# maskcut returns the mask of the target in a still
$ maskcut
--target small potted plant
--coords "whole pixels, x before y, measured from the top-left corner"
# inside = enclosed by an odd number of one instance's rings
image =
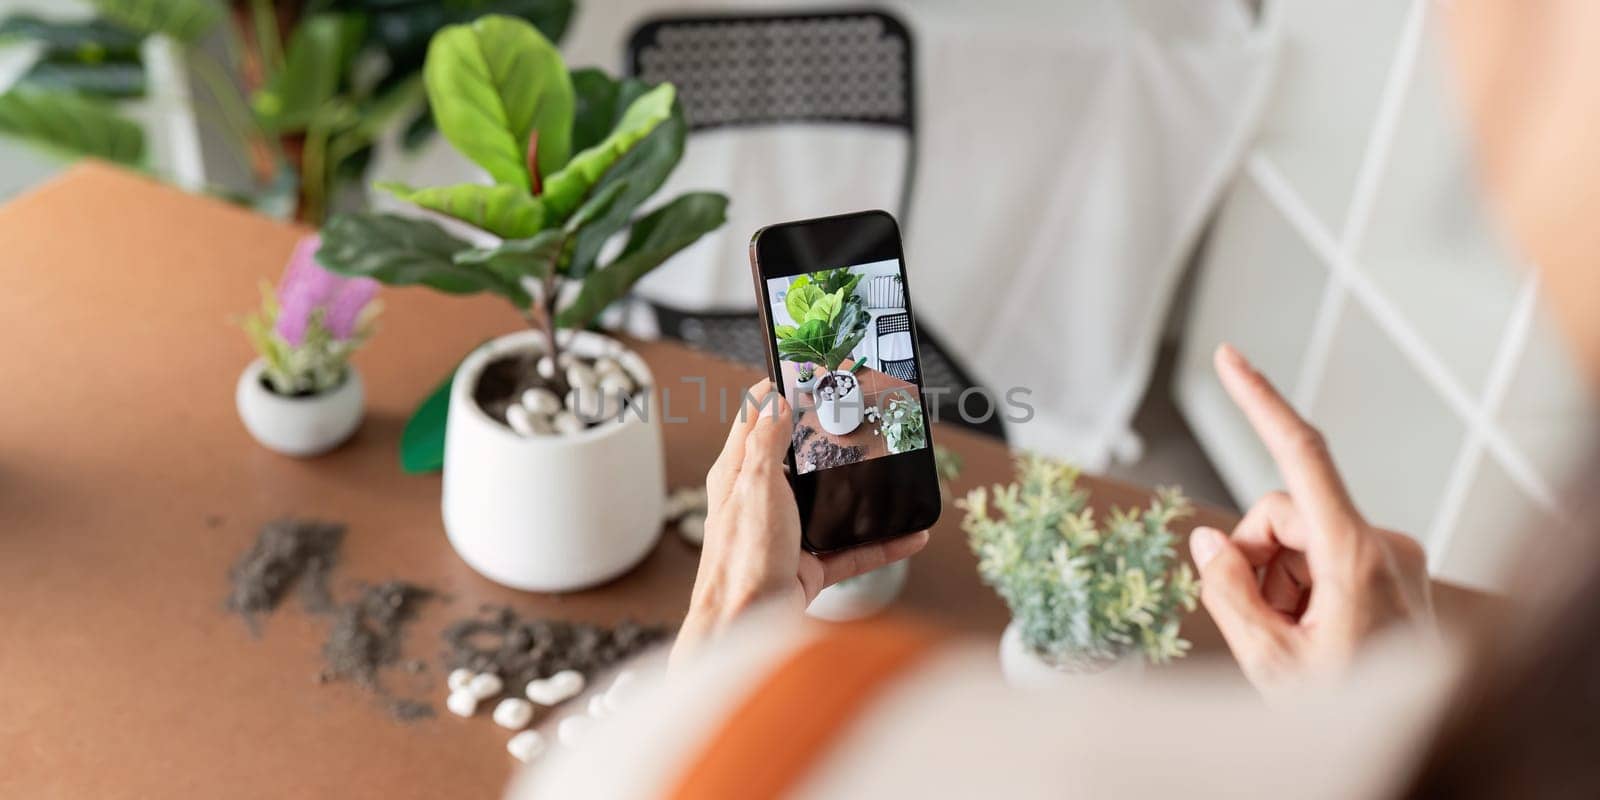
[[[796,368],[796,389],[802,393],[811,394],[816,382],[816,365],[812,362],[806,361],[798,364]]]
[[[404,200],[478,229],[492,241],[475,247],[427,220],[382,214],[336,216],[325,228],[318,260],[337,272],[457,294],[490,292],[517,307],[531,329],[503,336],[478,348],[459,365],[441,404],[424,403],[407,434],[432,405],[448,405],[442,453],[444,525],[453,547],[473,569],[500,583],[532,591],[567,591],[603,582],[631,568],[651,550],[661,530],[665,478],[659,415],[642,410],[654,378],[642,359],[615,339],[585,330],[604,308],[622,297],[638,279],[724,222],[727,199],[718,193],[688,192],[635,217],[680,159],[687,127],[672,86],[613,79],[594,69],[569,72],[557,50],[531,24],[516,18],[492,15],[442,29],[431,41],[422,72],[434,120],[447,141],[491,176],[493,183],[421,188],[379,185]],[[615,237],[623,246],[606,260],[601,247]]]
[[[774,326],[781,359],[803,364],[809,362],[822,368],[822,374],[816,378],[812,391],[816,401],[818,424],[827,432],[836,435],[848,435],[860,425],[865,410],[859,383],[853,373],[862,366],[860,360],[853,362],[849,371],[839,368],[865,336],[869,320],[863,301],[853,292],[862,277],[842,268],[797,277],[791,283],[785,298],[785,307],[795,324]]]
[[[895,454],[913,451],[926,446],[927,439],[923,412],[920,402],[905,393],[896,393],[889,396],[880,419],[880,427],[889,453]]]
[[[966,512],[962,525],[977,556],[980,575],[1007,603],[1014,615],[1001,640],[1000,657],[1003,674],[1013,685],[1036,686],[1058,681],[1063,675],[1097,673],[1121,664],[1137,668],[1141,658],[1158,664],[1186,654],[1189,644],[1178,635],[1182,614],[1195,608],[1199,585],[1187,564],[1177,564],[1169,524],[1192,510],[1178,489],[1161,490],[1146,510],[1116,510],[1099,525],[1088,507],[1088,493],[1076,487],[1077,471],[1070,466],[1028,454],[1017,460],[1017,480],[1009,485],[975,489],[956,504]]]
[[[313,456],[332,449],[351,437],[365,413],[362,377],[348,361],[369,334],[379,305],[373,301],[379,283],[368,278],[345,278],[326,271],[314,261],[319,239],[313,234],[297,242],[278,287],[262,285],[262,309],[246,318],[242,326],[258,355],[241,374],[236,386],[236,406],[242,422],[254,438],[269,449],[292,456]]]

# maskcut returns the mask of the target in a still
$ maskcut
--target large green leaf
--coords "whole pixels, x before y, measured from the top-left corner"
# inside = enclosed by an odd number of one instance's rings
[[[321,246],[316,255],[317,261],[328,269],[344,275],[373,277],[387,284],[399,286],[421,284],[447,293],[466,294],[486,291],[503,296],[525,308],[530,299],[520,286],[479,268],[455,263],[453,256],[469,246],[430,222],[391,215],[363,213],[336,216],[323,227]]]
[[[569,240],[561,229],[547,229],[530,238],[507,241],[491,248],[471,249],[456,254],[454,260],[459,264],[488,270],[503,279],[520,285],[523,278],[542,280],[555,269]]]
[[[571,148],[581,151],[600,143],[609,134],[625,107],[618,104],[622,85],[600,69],[590,67],[571,70],[570,77],[574,89],[575,107]]]
[[[401,469],[408,474],[421,474],[437,471],[442,468],[445,435],[450,395],[454,375],[453,371],[423,400],[404,427],[400,445]]]
[[[624,248],[614,261],[584,279],[579,294],[570,305],[556,316],[559,326],[573,329],[586,327],[602,310],[625,295],[635,282],[673,255],[693,243],[702,235],[720,226],[726,219],[727,197],[709,192],[692,192],[680,196],[634,223]]]
[[[594,197],[612,184],[625,183],[626,187],[610,205],[607,211],[588,222],[579,231],[568,267],[569,276],[580,278],[592,272],[602,247],[617,232],[627,226],[638,208],[658,190],[681,158],[687,133],[687,123],[680,103],[674,101],[670,116],[633,147],[607,171],[591,192]],[[620,116],[633,101],[650,89],[649,84],[628,78],[617,85],[612,118],[605,121],[606,129],[594,137],[597,142],[613,127],[615,118]],[[604,101],[606,94],[602,88],[593,98],[596,105]],[[574,148],[579,147],[579,124],[574,122]],[[580,88],[580,121],[584,101]]]
[[[537,163],[541,175],[549,175],[567,163],[574,109],[573,92],[567,70],[557,50],[534,26],[522,20],[503,16],[484,16],[470,24],[447,27],[433,37],[423,73],[436,125],[457,149],[488,172],[499,183],[531,190],[526,157],[531,133],[538,132]]]
[[[46,19],[30,14],[20,13],[6,17],[0,24],[0,42],[31,41],[41,43],[45,49],[44,56],[48,59],[68,59],[85,64],[96,64],[117,61],[137,62],[142,37],[123,27],[100,20],[60,20]]]
[[[102,16],[140,34],[164,34],[183,42],[192,43],[212,28],[223,16],[223,7],[214,0],[90,0]]]
[[[14,136],[70,157],[91,156],[131,166],[141,165],[144,158],[144,132],[138,125],[120,116],[108,104],[75,95],[18,87],[0,96],[0,133]]]
[[[819,288],[808,282],[795,281],[789,286],[785,298],[785,307],[793,321],[798,325],[808,320],[808,314],[810,307],[825,295]]]
[[[403,200],[455,218],[506,239],[518,239],[532,236],[543,228],[545,213],[541,201],[520,188],[508,185],[461,184],[452,186],[415,189],[399,183],[385,182],[376,186]]]
[[[319,13],[298,23],[289,41],[283,65],[252,98],[252,104],[262,128],[275,133],[299,132],[305,129],[313,117],[338,91],[341,79],[359,48],[364,30],[364,20],[356,14]]]
[[[545,180],[543,197],[547,211],[556,219],[563,219],[577,207],[613,165],[660,124],[670,118],[675,99],[675,91],[671,84],[661,84],[632,102],[605,140],[575,155],[566,166]]]

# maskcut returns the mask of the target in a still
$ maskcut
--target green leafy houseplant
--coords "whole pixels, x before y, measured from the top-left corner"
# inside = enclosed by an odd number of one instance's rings
[[[799,276],[792,281],[785,297],[785,307],[795,324],[774,326],[780,358],[799,363],[813,362],[829,373],[837,370],[865,336],[869,320],[862,301],[854,292],[861,276],[850,274],[846,268]]]
[[[1088,493],[1076,487],[1076,469],[1035,455],[1019,456],[1015,483],[975,489],[956,504],[966,512],[962,525],[978,558],[980,575],[1008,603],[1025,645],[1048,664],[1070,670],[1093,670],[1137,651],[1156,664],[1184,655],[1190,645],[1178,635],[1182,613],[1194,609],[1199,587],[1189,566],[1176,564],[1170,522],[1192,511],[1179,490],[1161,490],[1146,510],[1116,510],[1099,525],[1088,507]]]
[[[150,36],[166,36],[211,103],[195,108],[222,131],[252,183],[242,192],[222,190],[225,195],[268,212],[321,223],[341,190],[363,175],[376,141],[390,127],[404,125],[406,145],[419,144],[433,129],[420,76],[428,43],[437,30],[494,12],[530,21],[552,40],[560,40],[573,16],[575,0],[308,0],[296,4],[267,0],[89,0],[98,17],[81,21],[18,13],[0,20],[0,44],[26,40],[41,45],[41,56],[9,94],[0,97],[0,131],[68,156],[93,156],[136,167],[145,164],[141,127],[121,113],[116,101],[145,95],[146,79],[139,46]],[[220,59],[201,43],[206,38],[223,40],[228,59]],[[249,91],[241,91],[235,77],[244,74]]]
[[[890,397],[885,405],[880,425],[889,452],[895,454],[917,450],[925,446],[927,441],[924,417],[920,402],[904,394],[897,394]]]
[[[333,271],[352,276],[368,276],[393,285],[423,285],[448,294],[492,293],[509,301],[544,338],[544,356],[559,362],[561,346],[556,330],[586,328],[604,308],[623,297],[641,277],[724,222],[727,198],[712,192],[687,192],[640,216],[635,213],[658,189],[681,157],[687,127],[672,86],[613,79],[594,69],[569,72],[557,50],[534,26],[520,19],[492,15],[441,30],[432,40],[423,71],[427,94],[438,129],[456,148],[490,175],[494,183],[425,187],[384,184],[381,188],[418,206],[463,222],[499,238],[494,246],[474,247],[430,221],[394,215],[365,213],[336,216],[325,226],[318,261]],[[618,254],[602,264],[600,247],[616,235],[625,240]],[[409,459],[408,468],[429,468],[437,448]],[[442,403],[424,403],[436,413]]]

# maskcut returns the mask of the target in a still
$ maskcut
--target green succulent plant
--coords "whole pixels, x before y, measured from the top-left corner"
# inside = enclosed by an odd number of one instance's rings
[[[1190,644],[1179,635],[1182,614],[1194,609],[1200,586],[1188,564],[1177,564],[1169,523],[1192,512],[1191,506],[1178,489],[1161,489],[1146,509],[1118,509],[1098,524],[1088,506],[1089,494],[1076,486],[1078,472],[1070,466],[1031,454],[1018,457],[1015,483],[973,490],[956,504],[966,512],[962,524],[977,559],[980,576],[1008,603],[1026,645],[1046,661],[1060,666],[1091,669],[1138,651],[1155,664],[1185,655]]]

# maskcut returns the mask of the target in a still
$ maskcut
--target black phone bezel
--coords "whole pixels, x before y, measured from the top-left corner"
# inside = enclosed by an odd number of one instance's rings
[[[766,347],[769,376],[781,390],[780,358],[772,328],[768,279],[894,259],[899,266],[918,374],[916,384],[927,428],[926,448],[802,474],[798,473],[792,441],[787,452],[788,477],[800,510],[803,546],[810,552],[823,554],[890,539],[930,527],[938,521],[943,505],[934,456],[934,443],[929,404],[921,379],[921,346],[908,272],[897,222],[886,210],[865,211],[775,224],[757,230],[750,242],[750,259]],[[883,492],[891,499],[880,519],[863,519],[860,512],[874,500],[855,491],[862,488]],[[853,528],[846,536],[831,536],[827,542],[815,542],[815,525],[833,525],[847,521]],[[848,514],[835,513],[840,505],[848,506]],[[907,499],[903,507],[894,504],[895,497]],[[832,520],[818,515],[819,511],[833,514]]]

